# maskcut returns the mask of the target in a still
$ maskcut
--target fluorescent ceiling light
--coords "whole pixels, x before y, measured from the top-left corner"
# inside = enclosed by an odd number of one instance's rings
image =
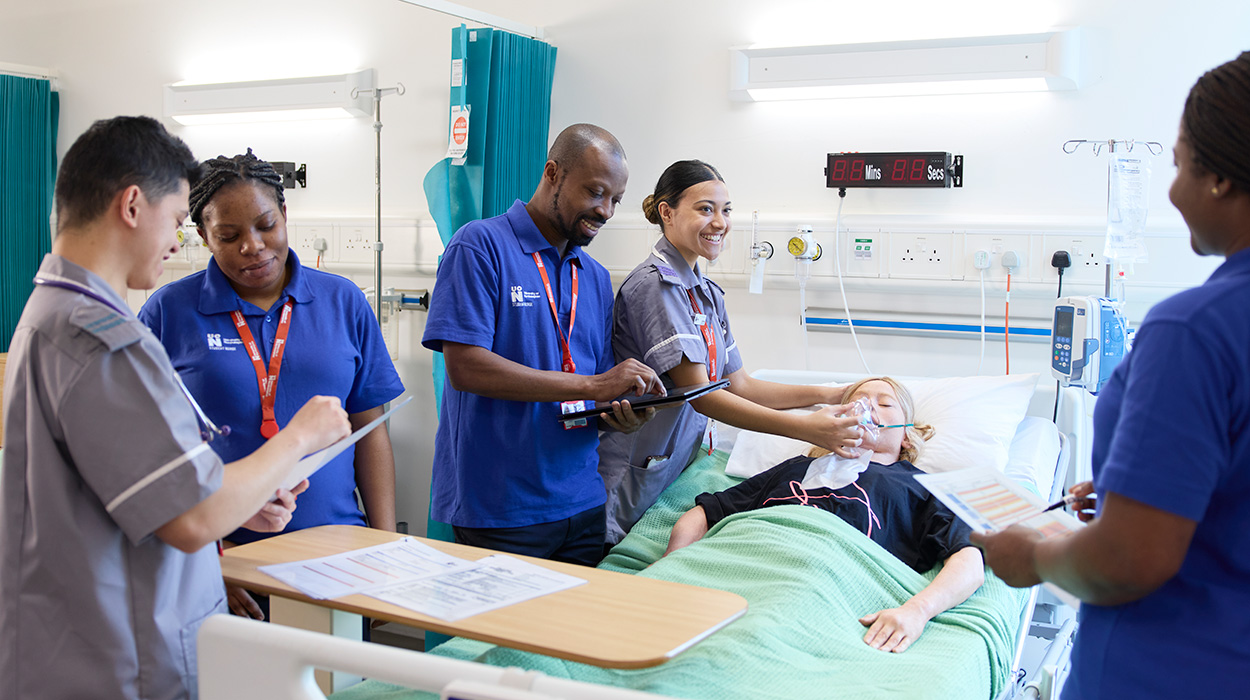
[[[1080,88],[1080,29],[1072,29],[1047,33],[967,38],[779,48],[731,49],[731,98],[742,100],[773,100],[1065,90]]]
[[[374,87],[374,70],[368,69],[348,74],[271,80],[202,84],[174,84],[165,87],[165,115],[185,125],[348,118],[370,114]]]

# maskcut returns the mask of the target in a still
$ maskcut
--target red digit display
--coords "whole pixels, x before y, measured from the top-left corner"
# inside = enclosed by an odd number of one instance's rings
[[[893,163],[892,173],[890,179],[893,181],[903,181],[906,177],[906,171],[907,163],[906,159],[895,159]]]
[[[877,152],[869,153],[844,152],[828,154],[825,172],[827,186],[841,188],[927,188],[962,187],[963,157],[944,152]]]

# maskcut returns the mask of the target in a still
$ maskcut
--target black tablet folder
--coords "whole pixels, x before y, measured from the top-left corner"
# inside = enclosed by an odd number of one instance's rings
[[[698,398],[713,391],[726,387],[730,384],[728,378],[716,382],[712,382],[675,388],[668,391],[667,395],[663,396],[648,395],[638,396],[627,395],[619,397],[617,401],[628,401],[634,410],[644,409],[648,407],[660,408],[671,405],[681,403]],[[594,408],[561,415],[557,418],[560,422],[595,417],[602,413],[611,413],[611,402],[605,402]]]

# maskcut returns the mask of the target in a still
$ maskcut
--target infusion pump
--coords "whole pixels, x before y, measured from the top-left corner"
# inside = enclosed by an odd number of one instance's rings
[[[1065,386],[1083,387],[1093,395],[1099,392],[1128,349],[1130,333],[1120,307],[1120,302],[1101,297],[1062,297],[1055,302],[1051,340],[1051,373]]]

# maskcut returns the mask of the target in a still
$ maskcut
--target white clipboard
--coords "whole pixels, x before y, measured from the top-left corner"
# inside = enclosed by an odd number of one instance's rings
[[[363,437],[381,424],[397,410],[410,402],[414,396],[409,396],[389,409],[376,419],[365,425],[348,436],[323,449],[306,456],[297,463],[282,484],[282,488],[290,489],[313,474],[323,466],[353,445]]]

